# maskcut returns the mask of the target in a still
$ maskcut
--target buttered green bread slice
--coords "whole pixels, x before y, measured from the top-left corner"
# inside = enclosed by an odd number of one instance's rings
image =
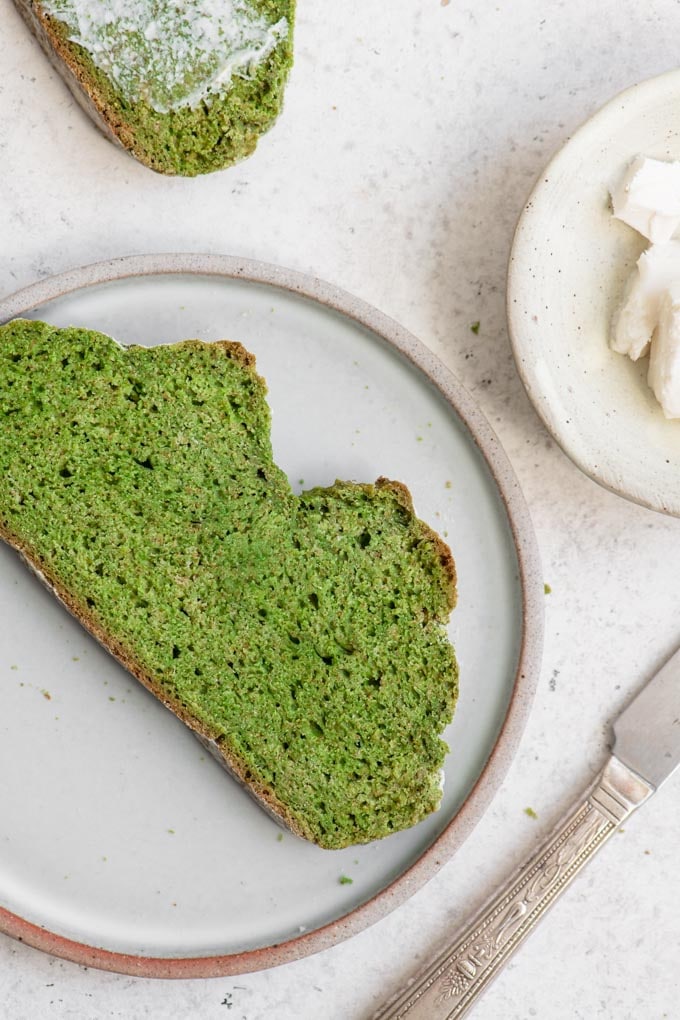
[[[292,63],[295,0],[182,0],[181,4],[158,0],[15,0],[17,7],[73,93],[103,132],[151,169],[166,174],[192,176],[225,168],[251,154],[261,134],[270,128],[281,109],[286,81]]]
[[[452,717],[457,694],[457,665],[444,627],[455,601],[455,570],[449,547],[415,515],[405,486],[382,478],[374,485],[345,482],[295,495],[272,457],[269,407],[251,355],[237,343],[191,341],[153,348],[123,347],[100,333],[18,319],[0,328],[0,534],[38,571],[69,609],[142,683],[187,724],[261,802],[298,834],[330,849],[368,841],[415,824],[440,804],[440,771],[447,748],[439,736]]]

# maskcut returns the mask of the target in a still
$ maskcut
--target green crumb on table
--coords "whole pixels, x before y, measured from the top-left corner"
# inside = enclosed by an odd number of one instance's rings
[[[168,828],[167,831],[167,833],[173,835],[175,834],[175,830],[170,828]]]
[[[552,593],[552,589],[550,585],[546,583],[544,583],[544,594],[548,595]]]
[[[480,321],[476,321],[470,325],[470,329],[473,334],[477,335],[479,334],[480,326],[481,325]]]
[[[80,661],[79,657],[77,656],[73,656],[72,659],[73,662],[77,662]]]
[[[423,436],[419,435],[416,436],[416,441],[419,442],[423,442]]]
[[[42,689],[41,692],[42,696],[47,700],[51,700],[51,695],[49,691],[45,689]]]
[[[450,490],[451,488],[452,490],[452,482],[451,480],[447,480],[445,483],[445,488]]]
[[[113,696],[109,696],[108,699],[111,702],[115,702],[116,698]]]
[[[534,820],[538,818],[538,815],[532,807],[526,807],[523,812],[530,818],[534,819]]]
[[[284,833],[278,833],[276,838],[278,842],[282,842],[284,837],[283,834]]]
[[[298,481],[300,485],[304,485],[305,483],[305,482],[304,478],[300,478]]]
[[[339,884],[346,885],[353,884],[353,879],[345,875],[341,875],[339,879]]]
[[[15,664],[10,665],[10,667],[11,670],[16,671],[18,670],[18,666]]]

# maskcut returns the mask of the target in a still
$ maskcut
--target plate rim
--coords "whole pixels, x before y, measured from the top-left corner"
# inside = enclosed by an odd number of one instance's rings
[[[540,388],[524,357],[529,348],[522,338],[522,305],[517,298],[521,292],[518,252],[526,245],[525,232],[530,229],[535,200],[547,187],[550,176],[581,137],[596,128],[600,120],[605,120],[614,108],[622,109],[643,98],[645,92],[651,91],[666,83],[676,82],[680,94],[680,69],[672,69],[636,83],[617,92],[578,125],[553,154],[538,174],[519,216],[513,236],[508,263],[506,286],[506,315],[515,364],[523,386],[537,414],[550,435],[580,471],[604,489],[632,503],[669,516],[680,517],[680,492],[673,500],[653,495],[647,496],[643,493],[627,489],[623,483],[617,484],[598,467],[560,425],[559,417],[551,413],[551,409],[540,400]]]
[[[221,254],[167,253],[124,256],[88,264],[42,279],[0,300],[0,324],[17,317],[43,304],[82,289],[137,277],[183,275],[214,276],[268,286],[301,296],[334,311],[359,324],[401,354],[424,375],[458,416],[483,458],[504,507],[517,559],[522,602],[522,632],[513,689],[504,719],[487,760],[463,804],[434,842],[400,875],[365,902],[316,930],[270,946],[223,955],[160,957],[122,953],[83,943],[53,932],[0,906],[0,932],[52,955],[83,965],[135,976],[162,978],[206,978],[252,972],[297,960],[330,947],[354,935],[381,919],[419,890],[459,848],[488,808],[516,753],[529,714],[539,676],[543,645],[544,595],[540,554],[530,515],[514,469],[486,417],[462,384],[425,344],[391,318],[360,298],[314,276],[265,262]]]

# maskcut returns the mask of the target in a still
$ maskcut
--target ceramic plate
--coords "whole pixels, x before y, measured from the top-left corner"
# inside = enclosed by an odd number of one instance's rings
[[[240,339],[253,353],[269,387],[275,456],[297,490],[343,478],[372,481],[382,473],[408,483],[420,514],[448,538],[457,561],[460,600],[450,628],[461,663],[461,696],[455,720],[445,736],[450,745],[443,807],[416,828],[368,845],[330,853],[281,830],[216,764],[188,731],[103,651],[34,579],[8,547],[0,547],[0,773],[15,780],[0,785],[0,929],[53,953],[94,966],[152,976],[214,975],[266,967],[327,947],[377,919],[419,887],[457,847],[479,818],[508,766],[527,713],[539,663],[543,593],[533,533],[515,477],[493,433],[466,393],[426,349],[397,325],[363,303],[318,281],[271,267],[220,256],[138,256],[93,266],[39,283],[0,303],[0,322],[20,314],[102,330],[127,343],[155,344],[190,337]]]
[[[612,217],[608,192],[637,154],[663,159],[680,159],[680,72],[674,71],[633,87],[612,100],[574,134],[540,177],[519,222],[511,256],[508,284],[509,327],[519,370],[531,400],[555,439],[582,470],[607,488],[647,507],[680,516],[680,421],[667,421],[646,383],[648,358],[635,362],[608,349],[610,323],[628,277],[647,242],[636,231]]]

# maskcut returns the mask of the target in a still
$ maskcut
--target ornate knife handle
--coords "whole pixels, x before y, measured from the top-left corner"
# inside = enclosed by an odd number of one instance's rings
[[[567,813],[537,852],[484,905],[467,928],[432,961],[411,979],[402,990],[373,1016],[373,1020],[455,1020],[465,1015],[541,919],[555,900],[593,855],[631,813],[655,791],[613,755],[593,786],[579,803]]]

